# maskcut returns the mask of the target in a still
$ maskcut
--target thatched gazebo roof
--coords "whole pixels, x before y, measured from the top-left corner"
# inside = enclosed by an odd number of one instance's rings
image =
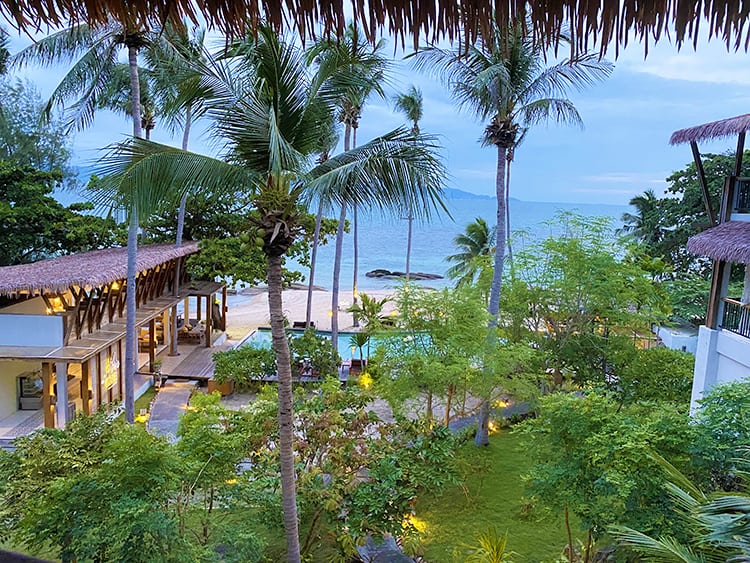
[[[44,260],[29,264],[0,267],[0,295],[11,295],[22,291],[37,292],[47,291],[53,293],[64,292],[71,286],[84,286],[98,287],[119,280],[125,279],[127,275],[127,247],[93,251]],[[153,268],[165,262],[197,252],[198,242],[188,242],[179,247],[170,244],[154,245],[146,245],[138,248],[137,263],[137,270],[141,271]]]
[[[694,236],[689,239],[687,245],[688,250],[694,254],[705,256],[718,260],[742,264],[750,264],[750,222],[740,221],[727,221]]]
[[[750,113],[738,116],[724,119],[676,131],[672,135],[670,139],[670,144],[675,145],[723,138],[737,136],[750,130]]]
[[[667,34],[679,45],[686,41],[697,42],[700,23],[708,26],[708,36],[721,38],[729,48],[748,50],[748,7],[724,0],[570,0],[360,0],[349,0],[351,11],[345,10],[344,0],[165,0],[4,0],[0,5],[0,13],[16,28],[35,31],[47,26],[55,27],[81,21],[96,24],[114,20],[140,30],[168,21],[175,23],[185,19],[229,33],[242,33],[264,20],[277,29],[292,30],[303,38],[311,34],[332,31],[342,35],[349,12],[371,38],[381,31],[399,38],[413,37],[415,46],[419,40],[454,39],[465,32],[467,41],[473,42],[479,33],[488,33],[493,18],[502,23],[512,19],[529,18],[535,38],[546,45],[557,44],[561,30],[570,28],[573,49],[582,50],[597,42],[603,50],[612,42],[618,48],[627,44],[629,39],[641,42],[645,47]]]

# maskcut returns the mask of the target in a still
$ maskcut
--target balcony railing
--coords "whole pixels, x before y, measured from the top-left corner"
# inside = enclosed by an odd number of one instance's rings
[[[738,213],[750,213],[750,178],[738,178],[736,182],[733,212]]]
[[[724,308],[722,323],[721,328],[735,333],[750,339],[750,305],[746,304],[744,305],[739,301],[729,298],[723,298]]]

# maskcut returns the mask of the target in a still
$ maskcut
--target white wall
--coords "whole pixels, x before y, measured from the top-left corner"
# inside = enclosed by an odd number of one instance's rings
[[[18,386],[17,377],[22,373],[41,369],[41,363],[15,360],[2,360],[0,363],[0,419],[7,417],[17,411],[18,391]]]
[[[63,326],[63,318],[59,316],[18,314],[0,314],[0,346],[31,346],[54,347],[62,346],[64,341]]]
[[[698,339],[697,331],[688,329],[681,327],[668,327],[660,326],[656,328],[656,333],[666,347],[675,350],[685,351],[695,355],[697,347]]]
[[[710,329],[702,325],[699,330],[691,405],[693,411],[697,406],[697,400],[701,399],[705,393],[715,386],[724,383],[750,378],[750,339],[738,335],[728,331]]]

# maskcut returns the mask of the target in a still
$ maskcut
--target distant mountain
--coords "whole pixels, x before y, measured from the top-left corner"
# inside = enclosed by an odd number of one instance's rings
[[[489,200],[494,199],[494,197],[485,195],[481,195],[466,191],[458,189],[450,188],[445,188],[444,191],[445,197],[448,199],[470,199]]]

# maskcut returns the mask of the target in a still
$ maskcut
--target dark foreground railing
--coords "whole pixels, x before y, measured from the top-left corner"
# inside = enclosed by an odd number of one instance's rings
[[[750,339],[750,305],[744,305],[740,302],[736,300],[728,298],[723,298],[724,306],[724,310],[721,328],[735,333]]]

